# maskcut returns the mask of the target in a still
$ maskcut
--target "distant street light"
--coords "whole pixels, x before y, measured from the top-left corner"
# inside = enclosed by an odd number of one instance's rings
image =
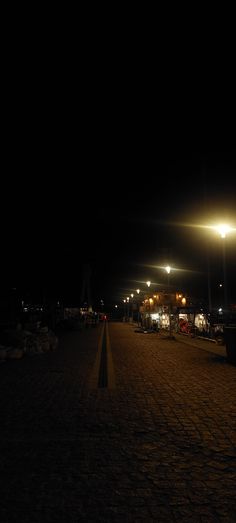
[[[225,224],[221,224],[213,228],[218,232],[222,239],[222,249],[223,269],[223,279],[224,299],[225,313],[227,313],[228,309],[228,302],[227,281],[226,260],[226,245],[225,240],[228,233],[233,230],[229,225]]]
[[[123,299],[124,307],[124,321],[125,323],[126,315],[126,299]]]
[[[131,299],[132,297],[131,306],[131,317],[133,323],[133,299],[134,295],[135,294],[131,293]]]
[[[172,269],[168,264],[165,268],[165,270],[168,276],[168,284],[169,302],[169,307],[168,305],[169,313],[169,335],[171,338],[172,333],[171,322],[171,302],[170,285],[170,273]]]
[[[140,304],[139,299],[137,303],[138,307],[138,326],[139,328],[140,313]],[[137,289],[136,291],[139,297],[140,291],[140,289]]]
[[[170,266],[169,265],[165,267],[165,270],[167,274],[167,278],[168,292],[170,289],[170,274],[171,270],[172,270]]]
[[[129,299],[130,301],[129,295],[126,300],[127,302],[127,309],[128,323],[129,321]]]
[[[152,327],[151,326],[151,320],[150,309],[150,305],[149,303],[149,307],[148,320],[148,328]],[[149,288],[150,288],[151,282],[152,281],[147,281],[146,283],[148,287]]]

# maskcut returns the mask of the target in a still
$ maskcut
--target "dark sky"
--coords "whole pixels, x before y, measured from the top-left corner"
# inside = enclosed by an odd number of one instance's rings
[[[1,288],[15,286],[24,292],[36,289],[41,294],[43,287],[55,296],[80,296],[84,264],[90,263],[92,274],[91,289],[94,299],[101,296],[108,300],[116,299],[148,278],[160,283],[164,273],[146,266],[157,265],[167,259],[175,266],[185,270],[175,274],[176,283],[191,291],[205,292],[205,253],[206,234],[205,230],[185,227],[186,223],[207,223],[223,216],[236,225],[235,207],[235,99],[233,69],[223,53],[208,52],[205,64],[198,48],[195,58],[183,48],[179,49],[169,35],[147,48],[141,34],[133,39],[130,32],[126,41],[119,24],[118,31],[114,33],[113,24],[103,32],[95,20],[99,34],[90,27],[81,40],[72,31],[67,40],[60,26],[58,37],[47,40],[40,26],[40,32],[29,36],[24,30],[15,43],[13,38],[7,40],[6,67],[3,85],[1,160],[1,200],[0,204],[1,238],[0,276]],[[217,240],[209,239],[211,256],[217,273],[219,261]],[[228,259],[230,274],[235,260],[231,241],[229,246]]]
[[[43,288],[49,294],[68,300],[80,298],[84,266],[89,262],[91,269],[91,294],[94,302],[102,298],[108,303],[114,303],[130,293],[138,287],[145,288],[145,281],[149,279],[161,287],[166,284],[166,275],[160,267],[168,263],[177,269],[171,276],[173,286],[200,297],[206,297],[207,287],[206,245],[210,258],[213,286],[222,278],[222,253],[220,241],[214,231],[189,225],[209,225],[225,220],[236,226],[236,159],[234,150],[192,152],[183,148],[157,149],[140,153],[141,141],[129,151],[107,140],[107,145],[92,152],[96,158],[90,159],[88,149],[79,152],[76,159],[74,143],[71,152],[68,143],[60,162],[59,149],[55,147],[47,153],[36,144],[27,157],[26,151],[20,151],[19,160],[22,167],[16,179],[9,175],[3,200],[2,215],[3,230],[2,239],[2,285],[17,286],[21,291],[40,295]],[[236,300],[235,278],[236,236],[229,238],[227,249],[228,278],[232,296]]]
[[[212,225],[222,220],[236,226],[236,170],[235,157],[232,152],[187,153],[181,150],[174,158],[160,155],[154,170],[139,169],[140,179],[135,172],[112,178],[107,186],[108,196],[102,193],[99,218],[97,214],[99,206],[95,205],[91,215],[96,215],[95,223],[100,232],[96,252],[92,250],[91,258],[99,261],[98,277],[99,272],[107,287],[111,281],[117,288],[119,296],[146,284],[141,284],[148,279],[161,285],[166,283],[165,273],[158,267],[170,263],[173,267],[183,270],[174,272],[172,278],[173,284],[204,298],[206,293],[207,251],[210,258],[213,286],[222,278],[222,248],[219,237],[210,229],[191,227],[189,225]],[[227,260],[229,276],[229,285],[236,283],[234,270],[236,251],[236,237],[232,235],[228,240],[227,251]]]
[[[235,150],[230,146],[235,137],[228,134],[231,112],[227,111],[227,99],[222,106],[217,100],[217,113],[213,94],[205,93],[206,99],[201,103],[199,91],[189,93],[179,85],[173,90],[168,76],[159,77],[158,86],[154,70],[151,79],[148,70],[141,79],[139,66],[131,75],[130,64],[115,66],[112,61],[106,62],[103,69],[93,69],[91,62],[87,61],[84,73],[68,62],[67,70],[60,65],[56,72],[56,62],[32,63],[31,70],[19,70],[18,85],[9,81],[3,123],[1,195],[1,287],[17,287],[23,292],[41,292],[44,287],[48,294],[77,299],[81,292],[84,265],[89,263],[91,268],[91,290],[93,299],[117,300],[149,279],[160,284],[164,282],[163,270],[152,268],[168,262],[183,271],[173,273],[173,285],[185,287],[188,292],[205,293],[206,247],[207,240],[217,279],[220,272],[220,246],[215,238],[208,237],[204,229],[186,227],[186,224],[204,224],[225,218],[236,226],[236,163]],[[227,254],[230,274],[234,280],[235,242],[232,237]],[[222,112],[227,114],[224,125],[220,125]]]

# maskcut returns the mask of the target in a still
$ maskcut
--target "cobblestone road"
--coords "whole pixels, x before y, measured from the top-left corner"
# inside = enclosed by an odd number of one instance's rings
[[[104,387],[98,387],[94,378],[99,366],[99,352],[102,348],[102,326],[62,336],[57,352],[5,363],[0,365],[1,443],[1,478],[0,523],[93,522],[200,522],[236,522],[236,368],[227,362],[224,347],[209,346],[207,341],[193,347],[188,339],[167,340],[156,334],[139,334],[132,325],[110,323],[107,341],[108,373],[114,372],[113,379]]]

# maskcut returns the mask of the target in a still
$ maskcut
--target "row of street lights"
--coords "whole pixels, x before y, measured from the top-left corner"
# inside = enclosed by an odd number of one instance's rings
[[[223,241],[222,244],[223,266],[223,280],[224,298],[224,302],[225,314],[228,310],[228,303],[227,282],[226,257],[226,248],[225,241],[226,237],[231,231],[235,231],[236,229],[234,229],[228,225],[222,223],[221,225],[210,227],[218,232]],[[168,266],[163,267],[167,274],[167,281],[168,291],[170,295],[170,274],[173,269],[170,265],[166,265]],[[209,308],[211,309],[210,305],[211,303],[210,277],[210,270],[208,270],[208,286]],[[168,310],[169,317],[169,334],[171,337],[171,298],[170,296],[169,311]],[[129,308],[130,298],[128,297],[123,300],[125,308],[125,302],[128,306],[128,317],[129,315]],[[133,318],[133,300],[134,294],[131,294],[132,302],[132,320]],[[146,283],[147,287],[150,288],[151,282],[149,279]],[[140,289],[135,290],[139,296],[140,293]],[[139,323],[139,308],[138,310],[138,325]]]
[[[126,317],[126,313],[125,315],[126,309],[126,304],[127,306],[127,315],[129,319],[129,312],[130,298],[131,296],[132,300],[131,302],[132,310],[131,317],[133,321],[133,301],[134,295],[135,294],[131,293],[130,297],[129,296],[124,299],[123,298],[124,308],[124,318]],[[171,267],[170,266],[166,266],[165,269],[168,275],[168,291],[169,289],[169,277],[171,269]],[[171,334],[171,305],[169,305],[169,316],[170,332]],[[149,279],[146,283],[146,284],[149,289],[151,285],[151,281]],[[139,305],[138,307],[138,326],[139,324],[140,315],[139,310]],[[140,293],[140,288],[136,289],[137,295],[141,294]]]

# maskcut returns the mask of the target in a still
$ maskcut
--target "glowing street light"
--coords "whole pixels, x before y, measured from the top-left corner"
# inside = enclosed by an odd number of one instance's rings
[[[130,295],[132,299],[131,304],[131,317],[133,323],[133,299],[134,295],[132,292],[131,295]]]
[[[229,225],[225,224],[219,224],[218,226],[214,227],[217,232],[218,232],[222,239],[222,245],[223,265],[223,277],[224,299],[225,311],[229,310],[228,309],[228,305],[227,284],[226,263],[226,248],[225,239],[228,233],[232,231],[233,230]]]
[[[127,302],[127,309],[128,321],[129,323],[129,304],[130,300],[129,295],[126,300]]]
[[[168,276],[168,284],[169,300],[169,331],[169,335],[171,338],[171,304],[170,287],[170,273],[172,269],[168,264],[165,268],[165,270]]]
[[[124,320],[123,320],[125,323],[126,319],[126,299],[123,299],[124,307]]]
[[[168,264],[165,268],[165,270],[168,276],[168,290],[170,293],[170,273],[172,269]]]
[[[151,319],[149,318],[151,318],[150,314],[150,310],[149,309],[148,320],[148,327],[150,327]],[[150,288],[151,282],[152,281],[146,281],[146,283],[148,287],[149,288]]]
[[[225,224],[221,224],[219,225],[215,227],[214,227],[216,231],[220,234],[221,238],[225,238],[228,233],[233,230],[229,225]]]
[[[139,311],[140,304],[139,299],[137,303],[138,309],[138,320],[137,324],[138,322],[138,326],[139,328],[140,314],[140,309]],[[140,291],[139,287],[137,290],[136,288],[136,291],[139,297]]]

